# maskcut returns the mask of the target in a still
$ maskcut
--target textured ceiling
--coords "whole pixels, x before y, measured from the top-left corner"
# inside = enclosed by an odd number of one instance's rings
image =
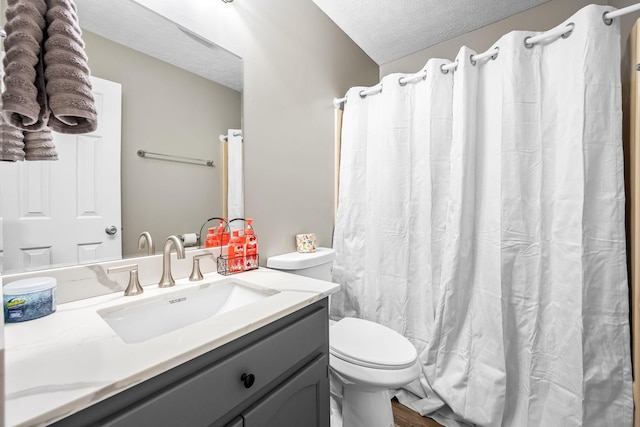
[[[312,0],[326,14],[380,66],[420,50],[544,3],[549,0]],[[236,56],[214,44],[182,31],[177,25],[131,0],[76,0],[80,25],[86,30],[154,57],[236,90],[242,90],[242,60]]]
[[[379,65],[385,64],[457,36],[490,24],[546,2],[549,0],[367,0],[313,0],[316,5],[346,33],[355,43]]]
[[[218,46],[180,29],[176,24],[130,0],[75,0],[78,10],[78,19],[83,29],[161,60],[238,91],[242,91],[242,60],[238,57]]]

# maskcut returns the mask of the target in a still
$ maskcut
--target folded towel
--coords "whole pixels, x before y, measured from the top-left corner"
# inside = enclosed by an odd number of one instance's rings
[[[24,160],[25,154],[23,149],[24,145],[23,140],[23,131],[12,126],[3,121],[0,120],[0,161],[20,161]]]
[[[24,132],[24,144],[25,160],[57,160],[58,156],[53,140],[51,131],[48,127],[42,130],[33,132]]]
[[[46,13],[47,31],[47,37],[44,43],[44,74],[47,82],[46,91],[48,98],[48,105],[51,112],[49,119],[49,126],[55,131],[68,134],[88,133],[97,129],[97,114],[89,77],[90,73],[85,52],[77,17],[76,5],[70,0],[48,0],[48,9]]]
[[[44,74],[35,70],[43,67],[41,44],[43,40],[46,22],[45,17],[47,6],[45,0],[8,0],[5,14],[7,19],[5,30],[7,34],[4,44],[6,54],[4,59],[5,73],[4,77],[5,89],[2,95],[3,107],[2,113],[8,123],[18,128],[34,130],[42,129],[46,124],[47,117],[46,98],[44,94]]]

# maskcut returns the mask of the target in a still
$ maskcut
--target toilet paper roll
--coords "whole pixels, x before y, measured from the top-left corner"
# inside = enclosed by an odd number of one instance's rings
[[[297,252],[302,253],[310,253],[315,252],[317,244],[316,236],[312,232],[307,234],[300,234],[296,235],[296,246]]]
[[[187,233],[180,236],[183,243],[185,247],[192,246],[194,246],[198,244],[198,237],[196,233]]]

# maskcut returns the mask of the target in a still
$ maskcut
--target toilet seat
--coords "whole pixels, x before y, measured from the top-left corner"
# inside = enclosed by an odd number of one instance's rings
[[[412,367],[417,359],[417,352],[413,345],[404,337],[395,331],[385,326],[362,319],[352,318],[344,318],[333,325],[330,329],[330,354],[344,361],[358,366],[380,370],[401,370]]]

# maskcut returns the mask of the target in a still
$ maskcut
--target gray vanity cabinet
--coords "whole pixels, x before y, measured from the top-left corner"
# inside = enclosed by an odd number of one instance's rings
[[[327,300],[324,299],[287,316],[212,351],[58,422],[56,426],[84,426],[93,425],[117,427],[142,426],[189,426],[261,427],[278,426],[329,427],[328,338]]]

